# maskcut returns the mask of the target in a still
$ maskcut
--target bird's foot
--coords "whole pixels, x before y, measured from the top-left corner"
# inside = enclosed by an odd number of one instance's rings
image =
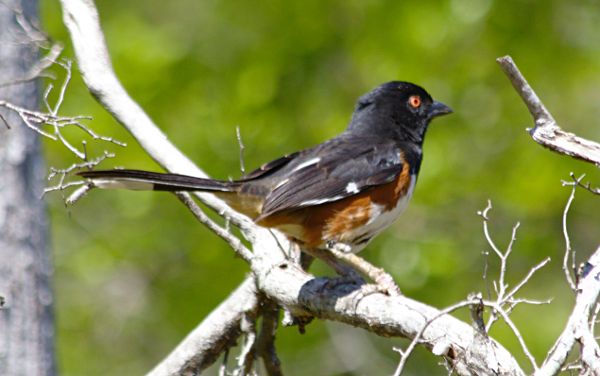
[[[379,268],[353,253],[349,252],[351,247],[342,243],[334,243],[328,242],[327,245],[328,249],[335,258],[344,262],[346,266],[350,266],[354,273],[357,271],[365,275],[375,283],[376,288],[368,293],[371,294],[376,292],[384,293],[390,296],[396,296],[401,295],[401,291],[390,274]]]
[[[393,277],[382,269],[379,269],[377,275],[374,280],[375,284],[376,282],[377,292],[386,294],[390,296],[401,296],[401,291],[400,289],[393,279]]]

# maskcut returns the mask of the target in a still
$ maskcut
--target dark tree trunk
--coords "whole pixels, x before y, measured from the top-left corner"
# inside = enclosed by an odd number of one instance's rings
[[[40,198],[44,185],[44,168],[39,137],[22,123],[17,115],[0,108],[0,113],[11,129],[0,119],[0,294],[6,301],[0,312],[0,375],[6,376],[21,375],[54,375],[56,371],[54,352],[53,296],[51,286],[52,271],[47,232],[47,216],[44,203]],[[0,84],[17,80],[26,76],[28,70],[35,62],[39,53],[33,43],[27,43],[28,38],[16,21],[14,9],[22,9],[26,18],[36,23],[38,19],[38,5],[36,0],[10,0],[0,2]],[[36,81],[0,87],[0,98],[29,109],[38,108],[38,90]]]

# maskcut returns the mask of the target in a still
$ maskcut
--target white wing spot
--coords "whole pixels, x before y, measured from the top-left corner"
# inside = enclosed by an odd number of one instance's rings
[[[293,171],[294,172],[315,164],[317,164],[321,159],[320,157],[316,157],[311,159],[310,159],[298,165]]]
[[[347,193],[359,193],[359,190],[357,185],[355,182],[352,182],[348,183],[345,189]]]

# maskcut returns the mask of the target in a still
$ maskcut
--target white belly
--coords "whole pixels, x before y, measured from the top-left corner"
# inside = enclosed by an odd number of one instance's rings
[[[346,233],[343,239],[339,239],[340,242],[348,246],[348,251],[352,253],[357,253],[365,247],[373,237],[391,225],[402,213],[407,207],[414,190],[416,182],[416,176],[412,175],[410,185],[405,196],[400,199],[397,204],[392,210],[386,211],[384,206],[372,203],[370,215],[371,219],[364,225],[357,228]]]

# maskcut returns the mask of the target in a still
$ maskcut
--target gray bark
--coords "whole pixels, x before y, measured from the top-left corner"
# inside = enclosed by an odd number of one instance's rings
[[[50,280],[52,271],[48,240],[46,207],[40,198],[44,185],[44,168],[39,137],[24,125],[16,114],[0,108],[0,113],[11,129],[0,119],[0,294],[5,300],[4,306],[0,308],[0,375],[54,375],[56,371],[54,352],[54,323],[52,310],[53,298]],[[27,19],[37,22],[38,14],[37,0],[10,0],[0,3],[0,83],[15,81],[27,76],[28,70],[37,60],[38,54],[36,46],[28,41],[27,36],[17,22],[14,10],[21,8]],[[0,98],[30,109],[36,109],[38,104],[38,89],[35,81],[11,85],[0,85]]]

